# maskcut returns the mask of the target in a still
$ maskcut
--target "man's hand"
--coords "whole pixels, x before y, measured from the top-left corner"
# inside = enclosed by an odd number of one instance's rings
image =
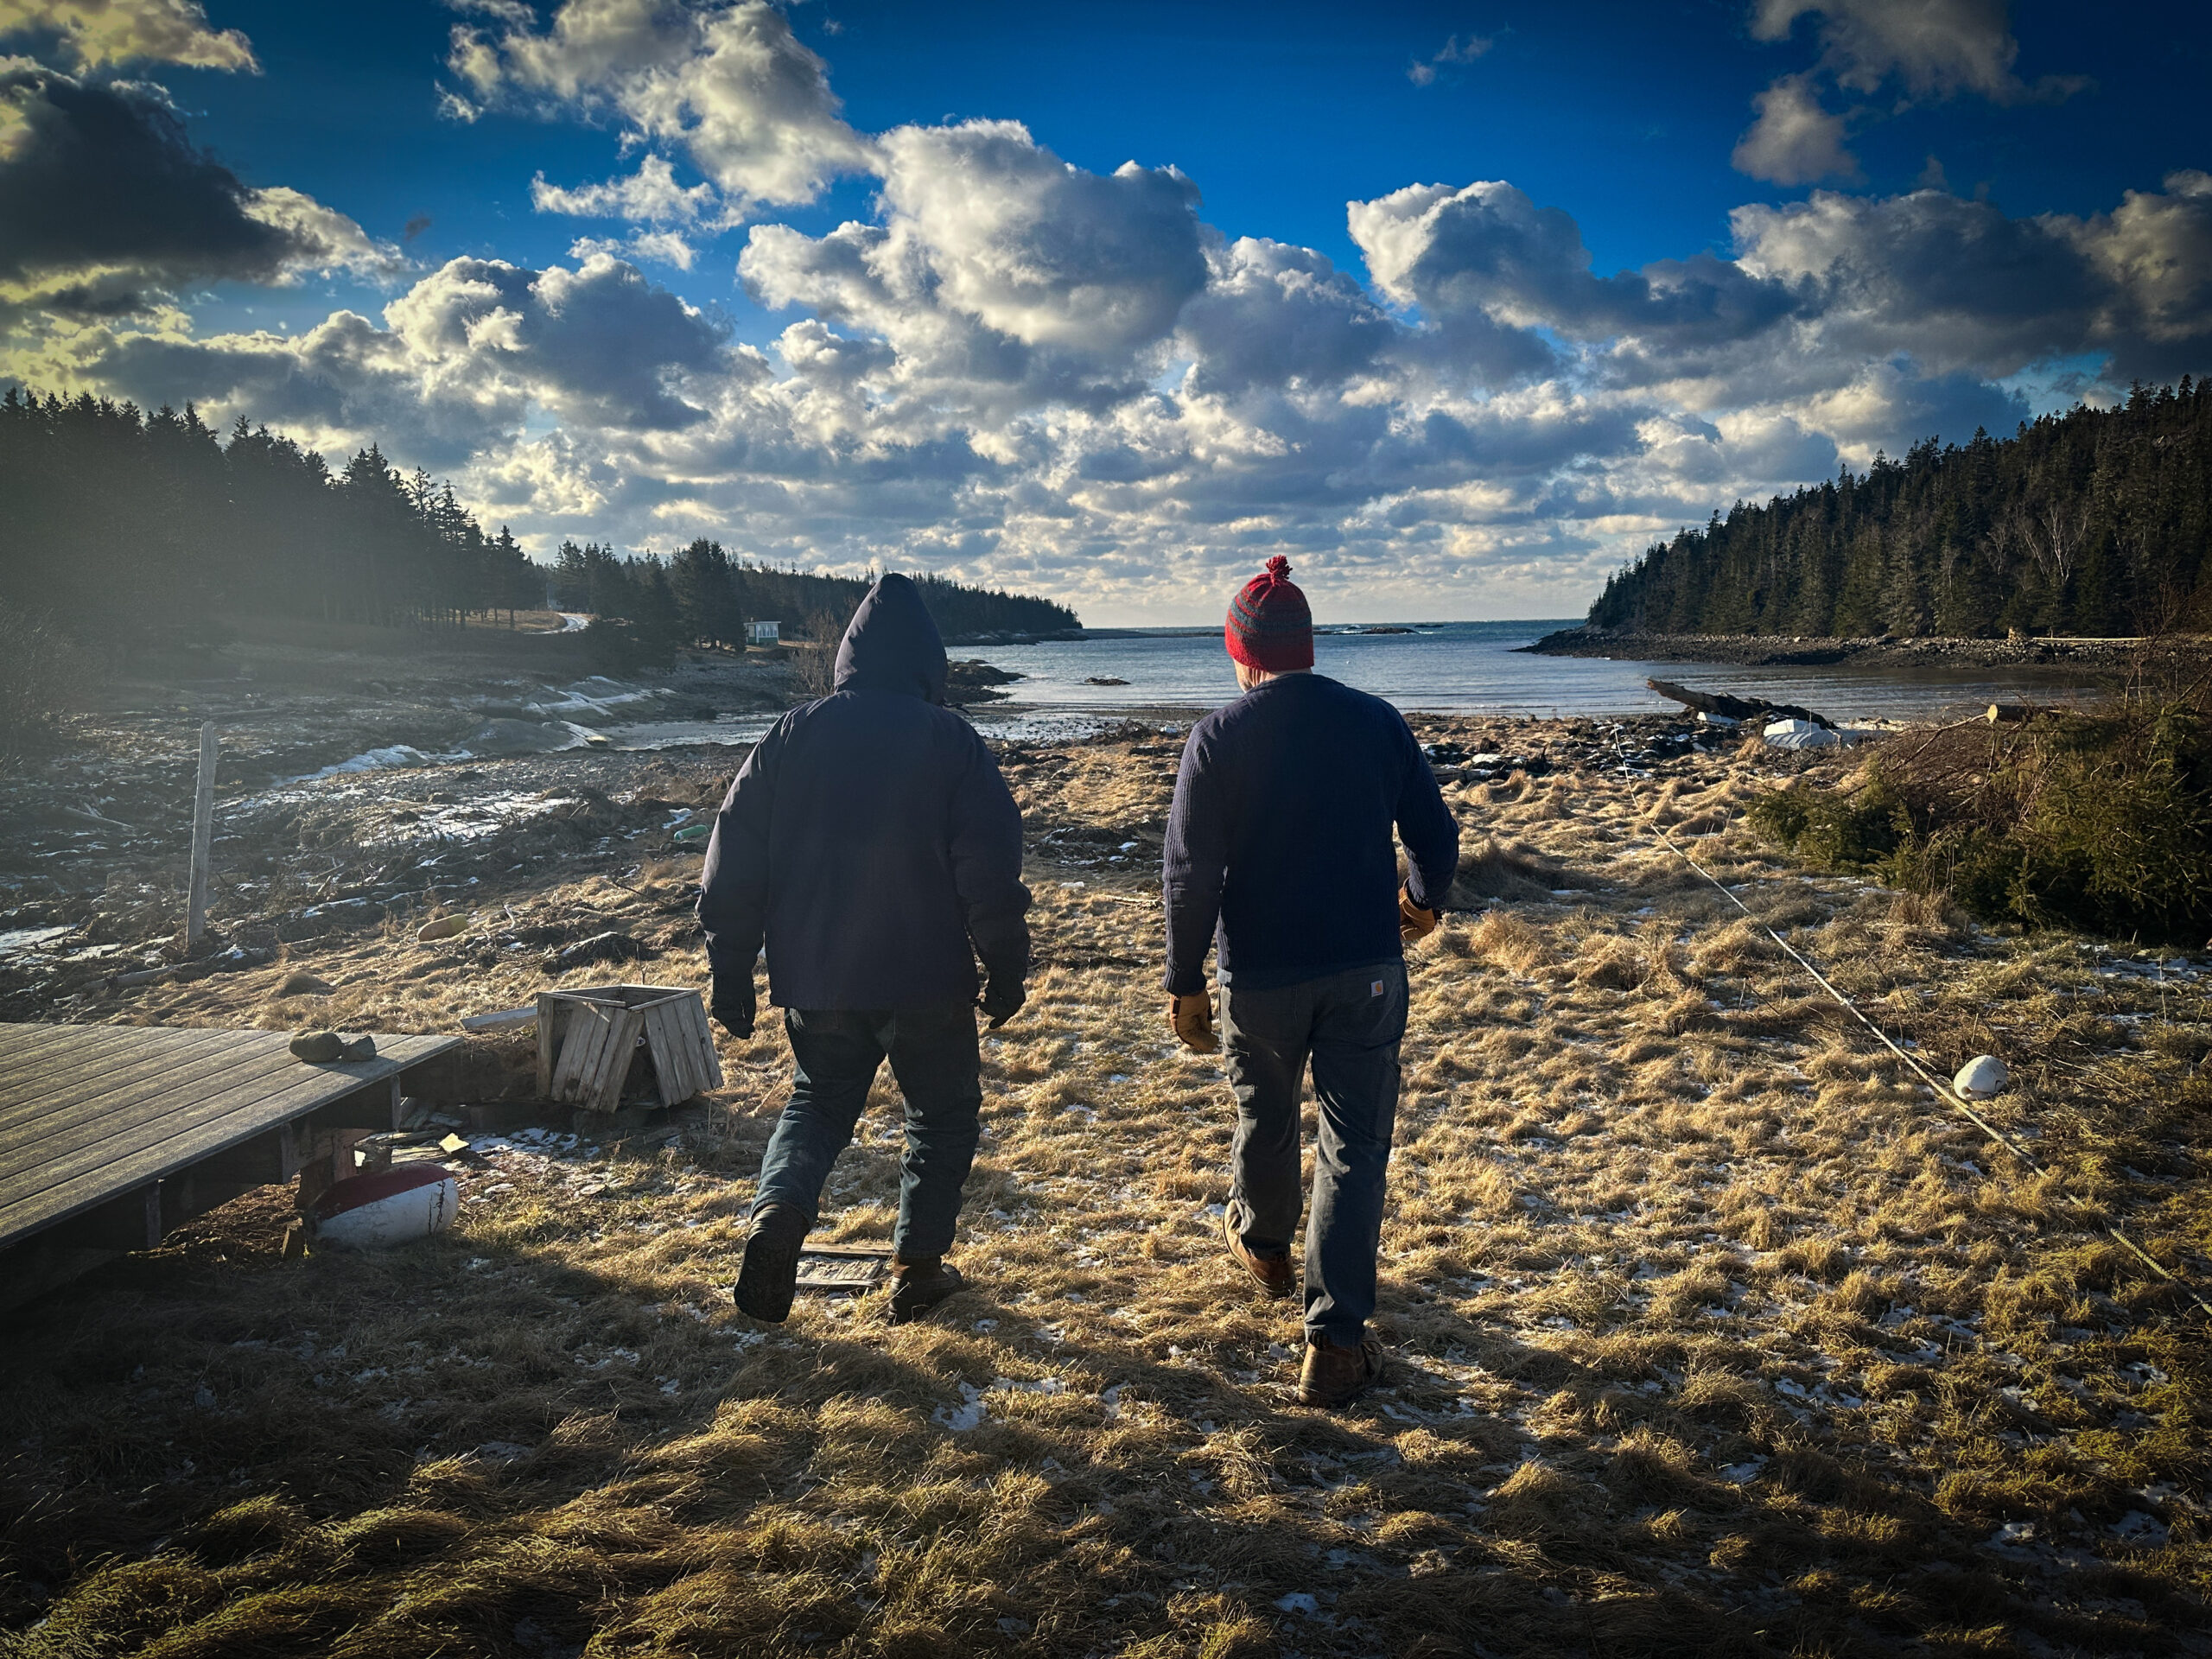
[[[756,1021],[756,1002],[753,986],[749,982],[741,987],[716,985],[714,988],[709,1014],[734,1039],[748,1039],[753,1035]]]
[[[1434,932],[1440,924],[1437,912],[1414,905],[1407,888],[1402,887],[1399,896],[1400,928],[1402,942],[1410,945]]]
[[[990,1028],[995,1029],[1002,1026],[1022,1008],[1026,1002],[1026,987],[1020,979],[1007,975],[990,975],[978,1005],[988,1019]]]
[[[1198,1053],[1218,1052],[1219,1042],[1214,1028],[1211,1000],[1204,993],[1191,995],[1171,995],[1167,1012],[1168,1021],[1177,1038],[1185,1046]]]

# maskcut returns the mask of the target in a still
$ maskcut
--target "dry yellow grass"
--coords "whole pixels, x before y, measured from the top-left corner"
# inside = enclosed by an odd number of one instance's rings
[[[275,1261],[275,1205],[246,1205],[17,1319],[6,1344],[7,1656],[1100,1653],[1164,1655],[2203,1650],[2207,1354],[2177,1300],[2095,1230],[2120,1219],[2166,1261],[2202,1268],[2212,1230],[2199,1173],[2209,1012],[2197,986],[2106,974],[2076,942],[1982,936],[1942,908],[1788,868],[1734,831],[1697,843],[1743,899],[1944,1067],[1993,1047],[2021,1079],[1997,1111],[2061,1176],[2036,1178],[1936,1107],[1647,830],[1732,820],[1758,783],[1755,756],[1704,760],[1656,783],[1573,771],[1451,791],[1468,834],[1463,912],[1418,955],[1378,1326],[1396,1355],[1390,1386],[1340,1417],[1294,1406],[1295,1306],[1251,1300],[1217,1252],[1230,1116],[1217,1065],[1174,1048],[1160,1019],[1154,868],[1174,756],[1118,742],[1015,756],[1033,848],[1039,964],[1027,1011],[987,1042],[987,1130],[957,1257],[976,1284],[928,1324],[893,1329],[870,1302],[807,1301],[783,1329],[754,1328],[726,1298],[753,1172],[789,1077],[779,1031],[724,1050],[732,1084],[667,1147],[523,1143],[484,1157],[454,1234],[383,1257]],[[133,1017],[429,1028],[537,988],[536,961],[415,944],[396,931],[156,995]],[[683,912],[690,866],[676,861],[483,900],[511,931],[588,907],[668,949],[652,979],[702,981]],[[895,1102],[887,1083],[825,1194],[826,1236],[882,1239],[896,1205]],[[334,986],[328,995],[276,995],[302,970]]]

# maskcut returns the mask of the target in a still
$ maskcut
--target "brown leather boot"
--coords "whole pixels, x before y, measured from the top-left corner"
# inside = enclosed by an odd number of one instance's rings
[[[964,1278],[957,1269],[944,1262],[940,1256],[907,1261],[894,1258],[889,1312],[891,1323],[899,1325],[918,1319],[964,1287]]]
[[[733,1298],[739,1309],[752,1318],[768,1323],[782,1323],[789,1315],[794,1298],[798,1264],[807,1228],[800,1211],[785,1205],[771,1204],[753,1217],[737,1281],[733,1287]]]
[[[1323,1337],[1309,1337],[1297,1390],[1299,1403],[1332,1410],[1344,1407],[1381,1380],[1384,1368],[1384,1355],[1380,1341],[1365,1337],[1357,1346],[1341,1345]]]
[[[1280,1299],[1292,1294],[1297,1287],[1297,1271],[1287,1255],[1277,1256],[1262,1255],[1246,1247],[1236,1230],[1231,1211],[1225,1205],[1221,1224],[1228,1255],[1247,1274],[1266,1296]]]

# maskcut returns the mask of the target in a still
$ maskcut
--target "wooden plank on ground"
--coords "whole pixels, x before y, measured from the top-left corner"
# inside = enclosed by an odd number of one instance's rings
[[[538,1010],[534,1006],[465,1017],[460,1023],[466,1033],[477,1033],[512,1029],[538,1022]]]

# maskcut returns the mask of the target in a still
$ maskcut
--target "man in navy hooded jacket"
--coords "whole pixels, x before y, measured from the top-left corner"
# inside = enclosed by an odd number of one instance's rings
[[[911,1319],[960,1288],[961,1275],[944,1262],[979,1135],[978,956],[984,965],[982,1008],[995,1027],[1022,1007],[1029,951],[1020,814],[992,755],[968,721],[943,706],[948,664],[938,632],[912,580],[888,574],[861,601],[837,651],[834,695],[790,710],[755,747],[733,781],[708,848],[698,914],[708,938],[715,1018],[736,1036],[750,1035],[755,1021],[753,966],[765,937],[771,1003],[782,1007],[794,1061],[793,1091],[766,1148],[734,1299],[742,1312],[770,1322],[788,1317],[799,1253],[831,1165],[850,1140],[876,1072],[887,1057],[906,1102],[901,1198],[894,1236],[893,1320]]]

